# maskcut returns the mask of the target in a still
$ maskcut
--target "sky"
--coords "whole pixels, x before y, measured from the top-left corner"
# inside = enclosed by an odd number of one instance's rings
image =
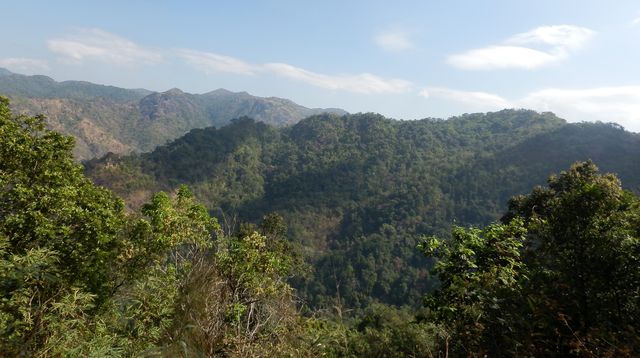
[[[541,0],[407,1],[301,1],[136,1],[47,1],[3,1],[0,31],[0,66],[17,73],[46,75],[58,80],[81,80],[121,87],[165,91],[175,87],[191,93],[204,93],[220,88],[266,97],[273,96],[287,98],[307,107],[339,107],[351,112],[377,112],[395,119],[445,118],[466,113],[496,111],[505,108],[523,108],[553,112],[571,122],[592,121],[613,122],[640,133],[640,1]]]

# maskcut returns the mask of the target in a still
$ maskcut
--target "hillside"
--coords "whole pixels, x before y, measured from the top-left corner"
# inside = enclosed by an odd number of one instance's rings
[[[46,76],[25,76],[2,69],[0,73],[0,95],[11,97],[13,109],[18,112],[47,115],[47,124],[51,129],[76,137],[75,158],[82,160],[98,157],[110,152],[122,154],[147,151],[176,138],[195,128],[226,125],[231,119],[243,116],[249,116],[263,122],[278,126],[292,124],[307,116],[325,112],[345,114],[341,109],[309,109],[286,99],[271,97],[265,98],[253,96],[245,92],[235,93],[221,89],[203,94],[190,94],[174,89],[159,93],[142,89],[126,89],[78,81],[58,82]]]
[[[126,199],[133,208],[156,190],[170,190],[186,182],[211,211],[218,215],[259,221],[264,214],[275,212],[283,215],[288,225],[290,239],[301,246],[315,268],[315,274],[295,283],[314,306],[324,306],[338,295],[347,306],[363,307],[375,300],[398,305],[418,305],[422,295],[434,283],[429,277],[427,260],[414,249],[420,234],[447,234],[453,222],[462,225],[480,225],[498,219],[506,208],[507,199],[513,195],[529,192],[532,186],[544,184],[548,175],[566,168],[575,161],[592,159],[605,172],[616,172],[628,189],[640,190],[640,137],[609,124],[569,124],[552,114],[521,110],[505,110],[493,113],[464,115],[446,120],[395,121],[375,114],[311,116],[290,127],[278,128],[243,117],[222,128],[194,129],[184,136],[147,154],[125,157],[113,155],[87,163],[87,173],[97,183],[108,187]]]

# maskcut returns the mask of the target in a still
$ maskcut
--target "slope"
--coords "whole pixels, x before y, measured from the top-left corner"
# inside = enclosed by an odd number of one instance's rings
[[[296,284],[314,306],[330,305],[337,297],[348,306],[362,307],[376,300],[398,305],[419,304],[421,296],[433,283],[427,272],[428,262],[413,249],[420,234],[445,234],[453,221],[463,225],[480,225],[496,219],[505,210],[506,199],[512,195],[528,192],[533,185],[542,184],[548,175],[565,168],[573,161],[592,158],[605,171],[616,172],[629,188],[638,190],[640,182],[640,137],[609,124],[569,124],[552,114],[521,110],[506,110],[494,113],[465,115],[445,120],[395,121],[372,113],[341,116],[323,115],[309,117],[291,127],[277,128],[243,117],[226,127],[198,129],[148,154],[126,157],[112,156],[87,163],[87,172],[97,183],[108,186],[134,206],[153,190],[174,188],[180,183],[188,183],[210,210],[220,216],[257,220],[267,213],[276,212],[286,217],[290,239],[302,246],[307,257],[314,265],[316,273]]]
[[[46,76],[25,76],[2,69],[0,73],[0,95],[10,96],[14,111],[30,114],[46,114],[49,128],[76,137],[75,157],[81,160],[102,156],[108,152],[119,153],[141,152],[148,151],[180,136],[194,128],[227,125],[231,119],[246,115],[273,125],[288,125],[310,115],[326,112],[342,114],[347,113],[339,109],[309,109],[288,100],[274,97],[264,98],[249,95],[245,92],[235,93],[220,89],[202,95],[185,93],[175,88],[161,93],[140,89],[126,89],[78,81],[58,82]]]

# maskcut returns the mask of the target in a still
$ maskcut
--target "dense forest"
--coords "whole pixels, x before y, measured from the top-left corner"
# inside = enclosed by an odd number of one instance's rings
[[[628,189],[640,189],[640,137],[611,124],[569,124],[552,114],[521,110],[506,110],[493,113],[465,115],[447,120],[396,121],[372,113],[341,116],[323,115],[310,117],[291,127],[277,128],[245,118],[236,119],[230,126],[194,130],[185,136],[148,154],[128,157],[110,156],[87,163],[87,174],[97,183],[110,188],[134,209],[158,190],[172,191],[182,184],[188,184],[207,209],[221,220],[232,221],[237,218],[257,223],[265,215],[276,212],[286,220],[289,240],[298,245],[315,270],[292,282],[311,307],[333,306],[336,299],[349,308],[363,308],[377,302],[399,306],[420,306],[423,294],[435,284],[428,273],[429,261],[414,249],[421,235],[448,235],[452,225],[486,225],[502,216],[512,195],[527,193],[533,187],[544,183],[548,175],[566,169],[575,161],[591,159],[606,171],[618,173]]]
[[[549,113],[510,111],[463,116],[444,121],[395,122],[377,115],[314,116],[288,128],[274,128],[244,117],[225,127],[193,130],[187,135],[148,154],[125,157],[110,155],[82,166],[73,162],[73,139],[45,128],[43,116],[14,115],[3,97],[0,104],[0,346],[2,356],[188,356],[416,356],[634,356],[640,354],[640,201],[637,195],[639,138],[612,124],[568,124]],[[617,175],[600,173],[594,162],[607,171],[617,172],[628,190],[624,189]]]

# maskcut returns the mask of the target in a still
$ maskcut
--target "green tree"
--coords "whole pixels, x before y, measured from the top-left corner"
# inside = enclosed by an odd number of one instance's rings
[[[444,242],[435,238],[427,238],[420,247],[425,254],[438,260],[434,270],[440,280],[440,289],[425,298],[435,320],[448,326],[453,339],[452,348],[454,353],[466,355],[521,355],[635,356],[640,352],[640,340],[637,333],[640,320],[640,203],[638,197],[622,188],[619,180],[613,174],[600,174],[593,162],[578,162],[567,171],[549,178],[549,187],[535,187],[531,194],[512,198],[502,224],[494,224],[485,229],[454,229],[452,240]]]
[[[493,355],[513,355],[518,353],[518,342],[512,334],[514,320],[518,319],[518,311],[519,297],[527,277],[526,267],[521,258],[521,252],[526,232],[521,219],[515,219],[507,224],[494,224],[483,230],[474,228],[466,230],[459,227],[453,229],[451,240],[440,240],[434,237],[426,238],[417,246],[424,254],[437,260],[433,270],[440,280],[440,287],[433,293],[425,297],[425,305],[432,310],[433,317],[437,322],[446,325],[451,335],[451,350],[455,353],[463,355],[482,355],[489,352]]]
[[[97,187],[84,177],[81,167],[72,161],[73,139],[45,129],[43,116],[12,115],[5,98],[0,97],[0,352],[9,356],[103,356],[134,355],[162,345],[160,341],[168,336],[175,314],[174,310],[184,279],[188,276],[194,259],[202,256],[211,245],[212,234],[220,228],[185,187],[178,189],[174,199],[163,193],[158,193],[140,214],[125,215],[123,203],[105,189]]]
[[[533,312],[539,326],[547,327],[543,332],[549,341],[557,341],[568,350],[599,355],[605,352],[626,352],[630,349],[640,350],[640,346],[637,331],[640,320],[640,201],[636,195],[622,189],[620,181],[612,174],[601,174],[592,162],[581,162],[575,164],[568,170],[550,178],[548,187],[534,189],[531,194],[512,198],[509,204],[509,210],[503,220],[520,217],[527,221],[528,233],[528,243],[525,258],[531,270],[531,298],[538,308]]]
[[[186,280],[175,325],[176,333],[173,340],[183,342],[188,352],[208,356],[224,355],[233,356],[276,356],[284,354],[293,354],[295,348],[290,345],[295,336],[299,318],[293,290],[287,282],[294,268],[299,267],[282,235],[286,230],[279,216],[267,216],[260,228],[244,224],[235,235],[229,236],[220,235],[216,238],[214,251],[195,262],[193,270]]]
[[[0,97],[0,245],[3,276],[0,285],[0,335],[8,352],[22,352],[43,339],[39,333],[54,302],[72,287],[94,295],[96,303],[102,302],[113,293],[119,283],[118,273],[124,262],[120,259],[125,247],[120,235],[126,220],[122,202],[105,189],[94,186],[82,173],[83,168],[72,161],[73,139],[45,129],[43,116],[12,115],[7,98]]]

